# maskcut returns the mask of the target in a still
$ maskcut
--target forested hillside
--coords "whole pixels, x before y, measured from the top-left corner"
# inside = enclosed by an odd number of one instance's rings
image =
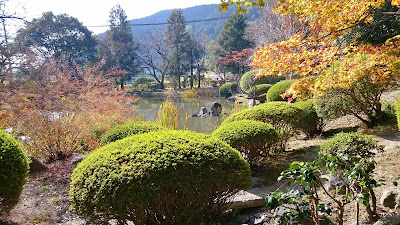
[[[211,39],[215,39],[219,34],[222,29],[223,25],[228,17],[235,11],[233,10],[229,11],[225,13],[218,13],[218,4],[212,4],[208,5],[203,5],[182,9],[184,15],[190,30],[192,28],[196,38],[203,33],[208,35]],[[154,30],[160,31],[160,29],[165,32],[167,27],[167,21],[173,9],[164,10],[149,16],[143,18],[135,19],[129,21],[132,26],[132,33],[134,37],[139,38],[144,35],[147,31]],[[248,21],[252,21],[260,17],[260,9],[256,8],[252,8],[246,16],[248,17]],[[100,39],[104,37],[105,33],[99,34]],[[162,24],[160,25],[151,25],[153,24]],[[197,22],[202,21],[204,22]]]

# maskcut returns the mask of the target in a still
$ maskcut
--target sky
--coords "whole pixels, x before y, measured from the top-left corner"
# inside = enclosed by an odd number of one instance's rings
[[[215,4],[220,2],[220,0],[8,0],[7,4],[7,8],[9,12],[17,14],[24,17],[29,21],[33,18],[40,17],[43,12],[51,11],[55,14],[60,14],[65,13],[71,16],[75,17],[96,34],[104,32],[108,27],[99,28],[91,27],[89,26],[107,25],[108,15],[110,10],[114,5],[119,4],[125,11],[129,20],[148,16],[165,9],[184,8],[205,4]]]

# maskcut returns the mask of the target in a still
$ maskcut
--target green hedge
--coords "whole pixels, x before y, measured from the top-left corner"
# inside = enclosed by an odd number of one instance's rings
[[[354,156],[358,158],[371,157],[377,152],[382,152],[385,146],[381,145],[378,145],[378,142],[370,137],[364,134],[350,133],[340,133],[337,134],[322,145],[321,146],[319,154],[324,155],[334,156],[339,154],[343,155],[347,155]]]
[[[135,79],[133,85],[136,86],[142,85],[144,84],[149,85],[157,82],[156,81],[156,80],[152,78],[148,77],[142,77]]]
[[[71,177],[70,197],[71,209],[83,216],[88,216],[92,221],[116,219],[121,223],[132,220],[136,225],[144,224],[208,224],[214,216],[220,213],[226,200],[240,190],[250,187],[252,183],[250,167],[238,152],[222,141],[208,135],[187,131],[166,130],[132,136],[105,146],[93,152],[77,166]]]
[[[318,116],[315,106],[315,100],[313,99],[308,99],[310,100],[294,102],[294,105],[302,109],[303,111],[303,115],[299,120],[299,127],[301,131],[302,131],[310,138],[315,136],[321,134],[324,127],[324,123],[322,118]]]
[[[224,84],[219,88],[219,93],[220,97],[224,97],[227,98],[238,92],[238,84],[234,82],[228,82]]]
[[[21,146],[19,142],[2,130],[0,130],[0,213],[9,211],[18,201],[20,195],[23,189],[28,174],[29,166],[28,160],[21,148]]]
[[[130,121],[130,122],[117,126],[105,133],[100,143],[102,147],[103,146],[109,143],[128,137],[137,134],[147,133],[153,131],[157,131],[163,129],[162,127],[152,122],[148,121]]]
[[[245,73],[241,78],[239,83],[242,90],[247,91],[253,87],[262,84],[274,84],[279,81],[286,78],[282,77],[272,76],[262,76],[258,78],[255,77],[254,74],[259,71],[257,70],[253,70]]]
[[[230,123],[225,123],[212,133],[212,136],[224,141],[244,154],[248,160],[249,163],[254,164],[256,160],[258,160],[268,155],[269,152],[278,141],[278,134],[276,130],[270,125],[262,122],[256,121],[246,120],[243,120]]]
[[[275,101],[286,101],[286,99],[283,99],[280,95],[286,92],[286,91],[293,82],[297,80],[292,79],[294,80],[284,80],[279,82],[275,84],[268,90],[267,95],[267,100],[268,102]]]
[[[247,120],[252,120],[259,121],[271,124],[278,132],[280,137],[281,142],[281,146],[280,148],[284,149],[286,144],[290,137],[297,133],[297,131],[300,127],[299,119],[303,117],[303,110],[297,106],[293,104],[284,102],[268,102],[242,111],[234,114],[227,117],[223,123],[229,123],[234,121]]]

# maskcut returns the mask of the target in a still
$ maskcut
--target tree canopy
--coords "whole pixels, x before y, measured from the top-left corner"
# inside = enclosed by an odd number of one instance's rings
[[[17,34],[16,41],[20,46],[34,53],[46,58],[55,57],[55,58],[66,57],[70,64],[74,63],[74,62],[82,64],[93,58],[97,51],[97,40],[87,28],[79,21],[75,18],[67,15],[68,14],[55,15],[51,12],[44,12],[40,18],[34,19],[26,27],[19,30]]]

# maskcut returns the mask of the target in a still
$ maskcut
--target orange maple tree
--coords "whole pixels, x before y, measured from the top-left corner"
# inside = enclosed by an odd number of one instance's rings
[[[275,6],[274,11],[283,15],[295,15],[307,28],[299,32],[287,40],[263,46],[255,53],[251,66],[261,69],[259,76],[267,75],[280,76],[297,74],[301,78],[289,88],[284,95],[290,98],[307,98],[311,96],[321,96],[328,90],[341,88],[348,89],[367,77],[369,82],[389,88],[393,85],[399,71],[400,55],[400,35],[389,38],[383,43],[376,45],[357,42],[358,36],[350,37],[345,35],[362,24],[369,24],[374,23],[374,16],[378,15],[393,16],[400,16],[400,10],[384,12],[380,9],[388,4],[394,7],[400,7],[400,0],[359,0],[355,1],[333,0],[278,0]],[[245,6],[263,6],[266,1],[262,0],[222,0],[219,10],[227,10],[229,6],[236,5],[239,11],[246,12]],[[376,108],[380,110],[380,106]]]

